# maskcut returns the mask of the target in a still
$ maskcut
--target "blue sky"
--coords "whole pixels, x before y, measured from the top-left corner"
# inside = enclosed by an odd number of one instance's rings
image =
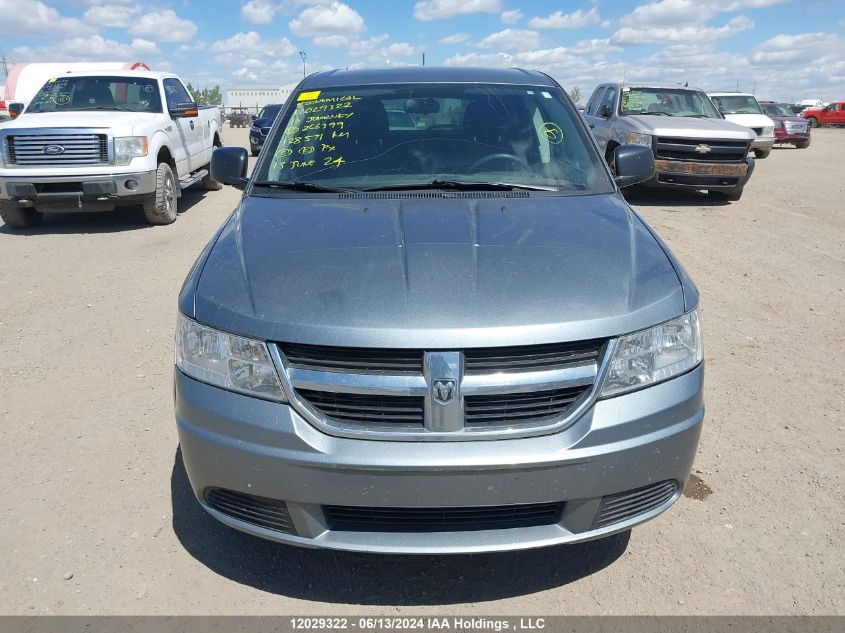
[[[245,0],[0,0],[0,50],[10,62],[47,61],[142,60],[157,69],[173,70],[196,85],[219,84],[225,88],[285,85],[301,77],[300,49],[306,51],[308,72],[328,68],[419,64],[424,50],[427,65],[486,65],[534,67],[550,73],[568,88],[579,86],[587,95],[598,82],[623,78],[665,81],[686,81],[710,90],[753,89],[759,97],[792,100],[806,98],[845,99],[845,1],[836,0],[645,0],[629,2],[592,0]]]

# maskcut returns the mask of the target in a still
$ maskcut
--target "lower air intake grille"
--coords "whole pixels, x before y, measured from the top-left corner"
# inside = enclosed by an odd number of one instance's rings
[[[366,507],[325,506],[324,510],[331,529],[338,531],[378,532],[431,532],[472,531],[550,525],[558,522],[563,503],[541,503],[534,504],[482,507],[436,508]]]
[[[676,480],[662,482],[622,493],[604,497],[592,528],[598,529],[622,522],[648,512],[662,505],[671,499],[677,491],[678,487]]]
[[[465,401],[465,423],[468,428],[492,426],[512,426],[522,424],[536,425],[544,420],[563,416],[589,391],[589,387],[577,387],[575,388],[523,393],[476,396],[466,396]]]
[[[290,534],[296,534],[289,515],[285,502],[278,500],[256,496],[220,488],[212,488],[205,491],[205,500],[210,507],[230,517],[267,529]]]

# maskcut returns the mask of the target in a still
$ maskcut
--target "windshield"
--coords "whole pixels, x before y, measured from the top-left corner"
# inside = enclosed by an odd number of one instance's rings
[[[794,113],[786,107],[778,104],[766,104],[762,106],[762,107],[766,114],[770,116],[778,116],[793,117]]]
[[[471,183],[482,188],[486,184],[507,184],[533,186],[556,190],[598,193],[613,191],[613,183],[577,115],[557,90],[547,87],[465,84],[403,84],[399,85],[347,87],[305,92],[293,97],[295,105],[269,142],[270,149],[258,166],[255,183],[306,182],[325,187],[348,189],[397,188],[432,185],[443,182],[453,186]]]
[[[258,116],[258,119],[265,119],[274,120],[278,115],[281,110],[282,105],[270,105],[270,106],[263,107]]]
[[[49,80],[34,97],[27,109],[27,113],[93,110],[123,110],[135,112],[161,112],[161,103],[157,81],[149,78],[133,77],[90,76],[92,77],[61,77]]]
[[[721,118],[719,114],[704,93],[688,89],[628,87],[622,89],[621,110],[622,115],[632,115],[649,114],[679,117],[689,116],[704,118]]]
[[[762,109],[754,97],[749,95],[726,95],[721,96],[714,96],[710,98],[722,114],[763,114]]]

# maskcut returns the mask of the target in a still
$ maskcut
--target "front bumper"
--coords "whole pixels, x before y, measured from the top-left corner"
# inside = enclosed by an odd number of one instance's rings
[[[776,128],[775,133],[775,143],[786,143],[803,142],[810,139],[809,127],[803,132],[797,132],[781,128]]]
[[[743,185],[749,180],[754,168],[754,158],[748,158],[744,162],[734,163],[723,163],[700,161],[690,161],[659,159],[655,160],[655,175],[646,185],[652,187],[681,188],[686,189],[729,190]]]
[[[753,150],[770,150],[774,144],[775,140],[775,136],[769,137],[764,137],[758,136],[752,141],[751,148]]]
[[[528,438],[466,442],[405,442],[350,439],[326,435],[307,423],[289,406],[239,395],[195,381],[175,371],[175,411],[183,459],[194,493],[204,508],[222,523],[259,537],[301,546],[368,552],[427,554],[516,550],[595,539],[624,530],[657,516],[678,500],[695,456],[704,414],[702,393],[704,369],[702,364],[685,375],[640,391],[596,402],[576,422],[557,434]],[[384,510],[459,509],[561,502],[561,511],[552,523],[501,529],[458,529],[422,532],[391,529],[372,530],[334,529],[326,506],[340,506]],[[216,489],[285,502],[292,527],[288,533],[260,525],[232,514],[211,507],[208,497]],[[604,497],[669,481],[674,491],[657,506],[610,524],[597,522]]]
[[[141,198],[156,191],[156,171],[149,171],[114,174],[43,176],[28,176],[24,174],[0,175],[0,199],[17,201],[30,206],[81,204],[86,206],[97,205],[104,207],[117,203]]]

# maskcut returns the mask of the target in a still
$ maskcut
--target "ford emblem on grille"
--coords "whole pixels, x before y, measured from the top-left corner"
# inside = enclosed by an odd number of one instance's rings
[[[452,400],[455,394],[455,390],[456,384],[454,380],[437,380],[432,386],[432,393],[434,400],[442,404],[446,404]]]
[[[65,153],[65,148],[59,145],[48,145],[43,147],[42,153],[46,155],[59,155]]]
[[[703,144],[699,144],[694,150],[696,153],[705,154],[709,153],[711,151],[711,147],[709,145]]]

